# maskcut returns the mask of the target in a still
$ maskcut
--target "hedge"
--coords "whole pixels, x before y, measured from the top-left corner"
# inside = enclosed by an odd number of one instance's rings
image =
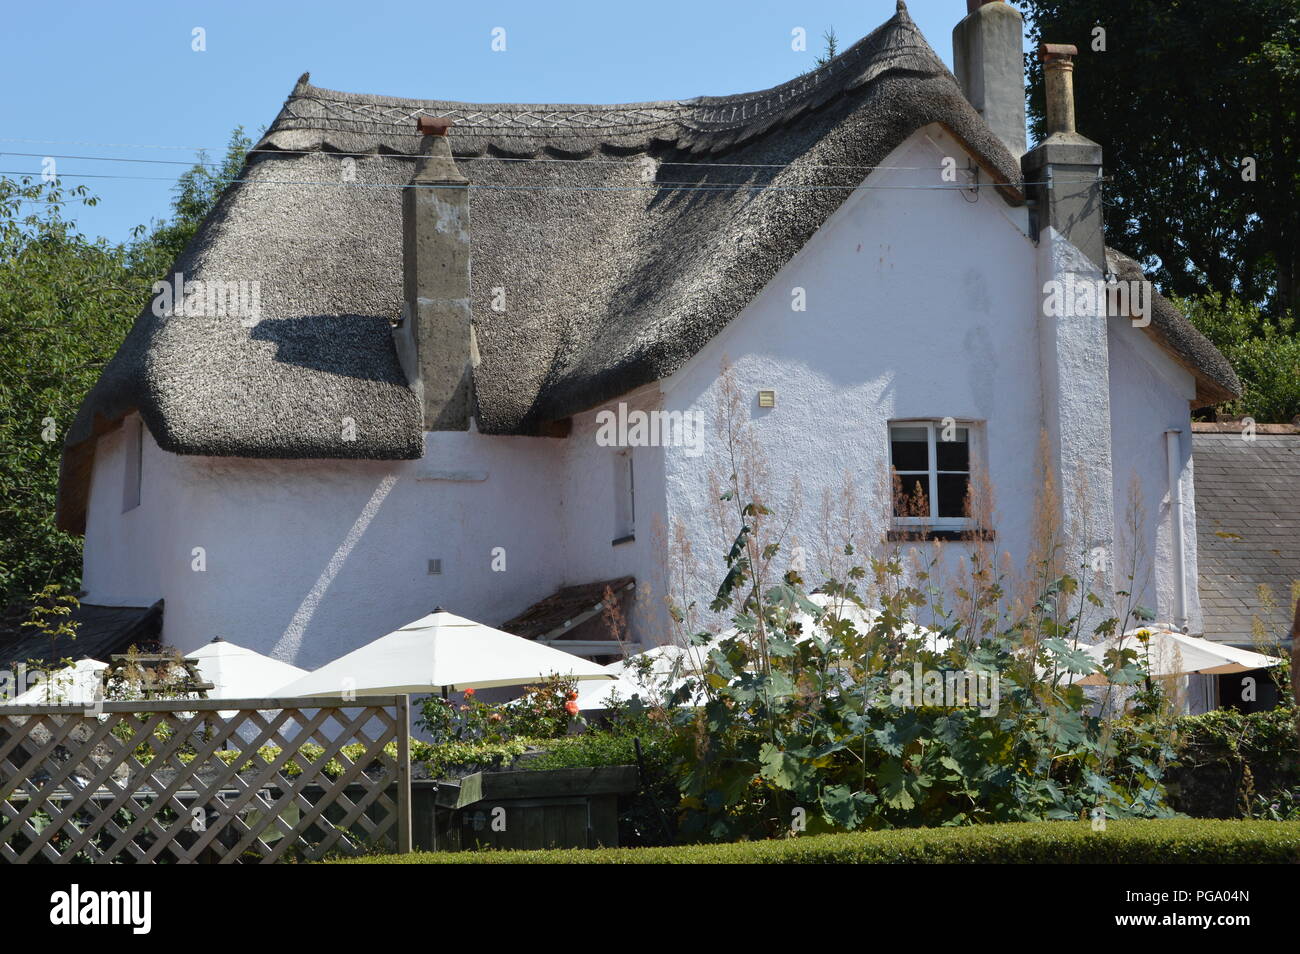
[[[641,864],[812,864],[1020,863],[1029,864],[1148,863],[1251,864],[1300,862],[1300,822],[1229,821],[1193,819],[1110,821],[1100,833],[1084,822],[1039,822],[996,824],[957,828],[918,829],[803,836],[771,841],[647,848],[497,852],[427,852],[404,855],[379,855],[340,860],[329,863],[474,864],[556,863]]]
[[[1288,707],[1246,714],[1231,710],[1220,710],[1174,719],[1171,729],[1178,753],[1177,762],[1166,771],[1165,780],[1170,806],[1179,812],[1201,818],[1268,817],[1293,817],[1300,804],[1300,735],[1297,731],[1295,710]]]

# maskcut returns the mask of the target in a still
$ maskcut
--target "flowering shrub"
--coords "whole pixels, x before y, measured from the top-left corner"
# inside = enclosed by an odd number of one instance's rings
[[[435,744],[454,742],[496,742],[519,738],[545,739],[566,735],[577,714],[575,680],[553,674],[539,684],[526,686],[521,697],[499,705],[482,703],[473,688],[465,690],[462,702],[430,696],[423,701],[416,723],[430,734]]]

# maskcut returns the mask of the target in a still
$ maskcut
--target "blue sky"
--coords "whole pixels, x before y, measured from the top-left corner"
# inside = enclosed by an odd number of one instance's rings
[[[289,2],[94,0],[6,16],[0,65],[0,171],[40,173],[43,156],[93,156],[192,162],[195,146],[206,146],[216,159],[234,126],[243,125],[253,138],[273,120],[299,74],[310,70],[314,85],[347,91],[485,102],[622,102],[725,94],[767,88],[810,68],[822,47],[821,33],[833,26],[844,48],[892,16],[896,0],[811,0],[768,2],[660,0],[653,4],[503,2],[499,3]],[[122,240],[134,225],[167,215],[172,184],[185,165],[56,159],[67,185],[84,184],[102,199],[100,206],[74,212],[84,233]],[[965,0],[912,0],[908,9],[936,51],[951,66],[951,27],[965,14]],[[807,30],[808,52],[791,50],[791,30]],[[491,51],[493,28],[506,29],[506,51]],[[206,32],[206,52],[191,49],[196,26]],[[75,178],[78,173],[149,178]]]

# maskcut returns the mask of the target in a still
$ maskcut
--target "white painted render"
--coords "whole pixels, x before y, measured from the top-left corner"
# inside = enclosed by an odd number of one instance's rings
[[[1174,565],[1170,513],[1170,495],[1163,433],[1170,429],[1180,430],[1179,440],[1182,456],[1183,517],[1188,629],[1196,635],[1203,631],[1197,584],[1196,530],[1189,402],[1195,397],[1195,379],[1130,322],[1113,318],[1108,330],[1112,424],[1111,431],[1117,547],[1117,587],[1134,592],[1134,602],[1152,609],[1160,621],[1173,620]],[[1132,520],[1135,500],[1147,529],[1138,563],[1150,567],[1129,586],[1127,577],[1134,562],[1130,536],[1124,529]]]
[[[441,605],[463,616],[501,622],[552,592],[564,580],[561,516],[554,494],[563,458],[557,441],[445,432],[426,434],[426,457],[418,461],[273,461],[169,455],[148,440],[141,507],[120,515],[121,455],[110,446],[97,453],[88,512],[84,584],[87,602],[134,605],[165,597],[164,640],[186,652],[218,635],[309,669],[316,667]],[[497,547],[504,549],[504,570],[492,569]],[[428,560],[441,559],[441,575],[428,575]]]
[[[654,610],[663,604],[658,584],[660,547],[667,510],[663,448],[651,446],[624,448],[601,446],[597,443],[597,416],[603,411],[617,411],[619,401],[574,417],[572,430],[564,445],[563,480],[558,493],[563,524],[565,583],[577,584],[631,575],[638,580],[638,597],[631,608],[631,624],[640,638],[656,644],[665,640],[654,619]],[[615,496],[619,491],[615,482],[614,456],[625,449],[632,456],[635,485],[635,540],[616,544]],[[659,408],[659,389],[654,385],[620,399],[631,411],[650,411]]]
[[[1114,612],[1114,578],[1095,571],[1095,565],[1105,565],[1114,551],[1115,521],[1113,487],[1107,317],[1103,314],[1061,317],[1048,314],[1043,304],[1050,286],[1076,279],[1093,282],[1104,280],[1103,272],[1076,247],[1050,227],[1041,233],[1037,251],[1038,283],[1037,322],[1042,385],[1042,430],[1052,461],[1060,507],[1060,531],[1067,542],[1062,554],[1065,569],[1080,579],[1104,604],[1096,607],[1080,600],[1083,633],[1089,633]]]
[[[1027,237],[1025,209],[1012,209],[992,190],[933,189],[941,158],[967,156],[937,125],[910,136],[865,182],[727,328],[672,378],[622,398],[632,409],[703,413],[707,438],[701,457],[681,447],[633,447],[636,539],[616,545],[614,454],[596,442],[598,408],[576,416],[567,439],[488,437],[475,432],[427,434],[425,458],[406,462],[252,460],[177,456],[161,451],[146,433],[140,507],[122,514],[124,464],[120,429],[99,438],[88,507],[84,585],[86,602],[142,606],[165,597],[164,639],[185,652],[219,636],[311,669],[437,606],[496,625],[562,586],[633,574],[639,582],[632,634],[646,643],[665,640],[666,571],[682,568],[662,544],[678,521],[695,560],[687,575],[692,598],[706,605],[724,571],[710,472],[724,479],[731,469],[719,431],[720,368],[728,361],[771,472],[771,500],[788,514],[792,479],[802,484],[787,544],[805,548],[809,582],[819,582],[823,492],[838,500],[846,476],[856,485],[861,516],[877,537],[887,526],[888,423],[892,420],[949,417],[972,424],[977,458],[985,464],[994,493],[993,550],[1021,568],[1030,548],[1033,501],[1040,490],[1039,439],[1045,432],[1058,475],[1088,474],[1089,498],[1069,505],[1097,528],[1087,541],[1112,546],[1130,473],[1139,475],[1151,519],[1142,536],[1157,564],[1144,601],[1164,612],[1169,606],[1168,510],[1163,431],[1188,426],[1192,377],[1137,330],[1097,321],[1066,326],[1042,315],[1042,282],[1071,269],[1086,271],[1070,245],[1051,233],[1037,246]],[[1189,459],[1184,473],[1190,614],[1199,626],[1195,584],[1195,524]],[[949,570],[973,544],[948,543],[943,548]],[[776,390],[775,408],[757,407],[759,389]],[[806,293],[806,311],[791,310],[796,288]],[[492,569],[497,547],[504,548],[505,571]],[[442,560],[442,574],[428,575],[429,559]],[[195,547],[203,548],[204,569],[196,569]]]
[[[749,417],[770,464],[772,498],[789,513],[793,477],[802,483],[800,515],[791,528],[791,542],[804,546],[810,571],[818,561],[823,488],[838,496],[846,474],[855,486],[876,537],[888,528],[888,425],[891,420],[948,417],[975,422],[995,494],[996,549],[1009,551],[1018,565],[1026,556],[1031,514],[1027,506],[1040,486],[1035,455],[1042,422],[1034,245],[1024,233],[1024,218],[986,187],[977,198],[963,190],[910,189],[905,186],[933,186],[943,156],[958,156],[964,169],[966,153],[937,127],[928,127],[893,152],[866,181],[869,188],[852,195],[743,314],[666,384],[666,407],[699,407],[710,417],[709,435],[719,433],[720,366],[729,359]],[[672,452],[665,463],[671,515],[689,528],[694,553],[716,559],[721,541],[712,527],[708,470],[729,474],[725,447],[713,436],[703,461]],[[776,408],[757,408],[757,391],[775,389]],[[792,311],[792,294],[799,287],[807,292],[807,312]],[[969,544],[948,542],[943,548],[949,559],[968,550]],[[716,568],[700,581],[700,595],[720,578]]]

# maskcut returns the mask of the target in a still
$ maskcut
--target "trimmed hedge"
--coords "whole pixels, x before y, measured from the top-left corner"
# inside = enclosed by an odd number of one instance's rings
[[[558,863],[641,864],[812,864],[1021,863],[1031,864],[1144,863],[1300,863],[1300,822],[1230,821],[1191,819],[1111,821],[1104,832],[1094,832],[1089,823],[1037,822],[804,836],[782,840],[650,848],[497,852],[435,852],[360,857],[330,863],[471,864]]]
[[[1280,708],[1248,714],[1226,709],[1174,719],[1172,730],[1178,752],[1177,762],[1167,770],[1165,778],[1171,807],[1180,812],[1200,818],[1229,818],[1254,817],[1295,818],[1300,796],[1300,741],[1294,708]]]

